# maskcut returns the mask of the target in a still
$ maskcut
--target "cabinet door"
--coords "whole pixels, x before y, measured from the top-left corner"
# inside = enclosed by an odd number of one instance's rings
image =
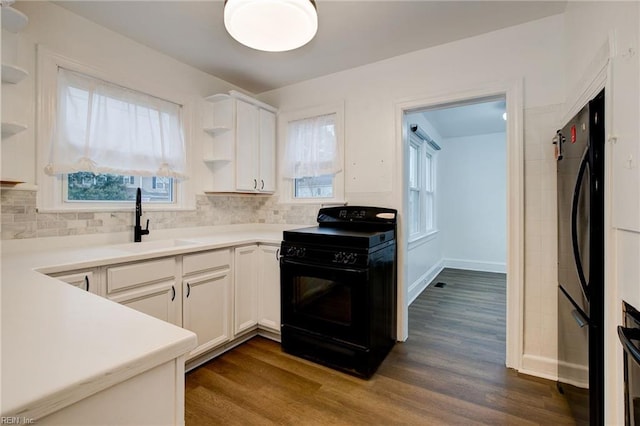
[[[280,333],[280,308],[281,304],[280,297],[280,272],[278,254],[279,256],[279,246],[259,245],[259,271],[260,269],[258,288],[258,313],[259,325],[270,329]]]
[[[68,273],[64,273],[60,275],[52,275],[56,278],[83,290],[88,291],[95,294],[98,294],[98,289],[97,274],[94,276],[94,271],[78,271],[80,272]]]
[[[174,280],[144,286],[131,290],[108,296],[109,299],[154,317],[180,326],[181,322],[178,313],[178,305],[181,300],[177,291]]]
[[[276,117],[274,113],[260,108],[259,114],[260,118],[259,138],[259,178],[260,180],[258,188],[261,192],[275,192],[276,187]]]
[[[258,253],[258,245],[235,248],[235,277],[234,294],[235,298],[234,303],[234,331],[236,335],[252,328],[257,325],[257,291],[259,260]]]
[[[231,320],[230,316],[231,302],[231,289],[230,270],[226,269],[217,272],[195,276],[183,281],[183,327],[197,334],[198,345],[189,355],[189,359],[231,340]]]
[[[236,188],[240,191],[256,191],[259,185],[258,178],[257,148],[258,144],[258,108],[242,100],[236,100],[236,107]]]

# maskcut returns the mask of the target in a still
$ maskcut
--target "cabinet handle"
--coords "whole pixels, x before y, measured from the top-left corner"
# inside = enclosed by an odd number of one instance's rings
[[[257,180],[256,179],[252,179],[254,180],[254,189],[257,189]]]
[[[280,254],[280,249],[279,247],[276,251],[275,257],[276,255],[276,260],[279,260],[280,259],[279,252]]]
[[[264,190],[264,185],[265,187],[264,181],[265,180],[261,179],[261,188],[259,189]]]
[[[176,293],[175,286],[172,285],[172,296],[171,301],[174,301],[176,296]]]
[[[186,298],[188,298],[190,294],[190,290],[191,288],[189,283],[187,283],[187,293]]]
[[[85,278],[86,290],[87,291],[89,291],[90,285],[89,279],[88,275],[85,275],[84,280]]]

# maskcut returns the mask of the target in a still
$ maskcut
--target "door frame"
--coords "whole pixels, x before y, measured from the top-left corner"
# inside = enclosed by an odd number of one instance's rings
[[[506,367],[520,369],[523,353],[523,342],[524,248],[524,146],[523,123],[523,79],[510,81],[494,82],[455,91],[427,93],[413,98],[401,100],[395,103],[395,145],[396,158],[394,182],[394,204],[399,207],[400,224],[398,228],[398,325],[397,334],[399,342],[408,339],[408,288],[410,284],[405,281],[408,274],[408,266],[406,262],[408,226],[407,221],[403,220],[408,209],[408,192],[405,184],[406,170],[405,146],[408,136],[404,124],[404,115],[407,111],[463,102],[476,99],[500,96],[505,96],[508,120],[506,124],[507,182],[507,249],[506,322]]]

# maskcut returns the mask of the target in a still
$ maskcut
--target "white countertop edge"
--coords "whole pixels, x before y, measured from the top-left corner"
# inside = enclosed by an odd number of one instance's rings
[[[194,228],[188,232],[183,229],[176,229],[166,233],[158,233],[156,238],[149,241],[162,241],[159,237],[168,235],[172,238],[190,240],[190,244],[156,249],[133,253],[118,249],[133,244],[128,241],[105,245],[77,245],[74,237],[59,237],[56,242],[49,238],[42,238],[27,242],[18,242],[7,251],[7,241],[3,241],[2,260],[2,281],[8,280],[11,284],[3,281],[3,285],[20,286],[24,279],[39,279],[30,274],[44,273],[49,274],[73,270],[180,255],[196,252],[254,244],[281,244],[283,230],[310,226],[306,225],[277,225],[251,224],[219,227]],[[31,397],[17,398],[11,406],[3,406],[1,416],[21,416],[37,419],[41,418],[134,376],[185,354],[196,346],[196,335],[185,329],[181,329],[186,335],[170,338],[161,348],[133,356],[123,362],[85,375],[79,380],[59,384],[59,388],[53,387],[44,393],[33,392]],[[13,366],[3,365],[8,368],[27,367],[20,365]]]
[[[159,349],[132,360],[115,368],[97,373],[96,375],[47,395],[41,398],[32,400],[26,405],[15,407],[10,407],[0,415],[4,417],[20,417],[38,420],[86,398],[163,364],[183,355],[196,347],[196,335],[185,329],[185,337]]]

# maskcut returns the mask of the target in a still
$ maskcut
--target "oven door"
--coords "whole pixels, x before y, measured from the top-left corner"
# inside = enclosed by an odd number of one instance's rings
[[[282,258],[281,263],[281,287],[282,319],[283,327],[290,327],[326,337],[364,346],[369,345],[367,305],[369,302],[368,279],[369,274],[367,268],[353,268],[325,265],[318,265]]]

